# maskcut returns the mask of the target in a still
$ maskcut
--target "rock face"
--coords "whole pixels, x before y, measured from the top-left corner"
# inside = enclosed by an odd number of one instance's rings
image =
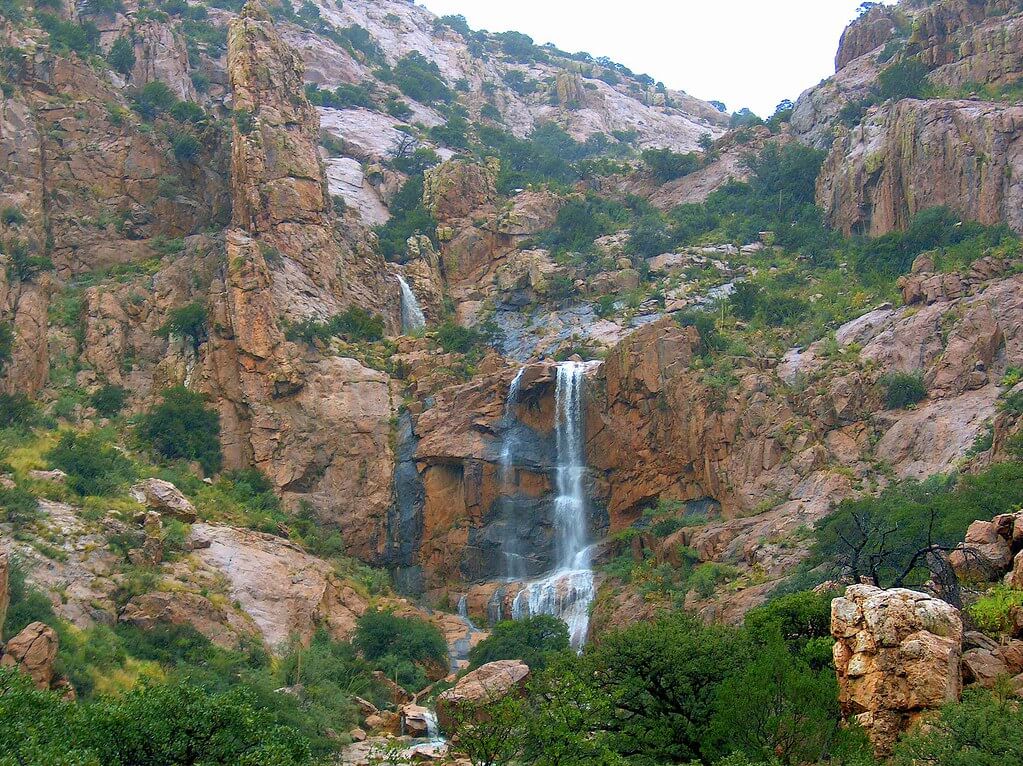
[[[875,236],[906,227],[914,214],[929,207],[947,206],[966,218],[988,224],[1007,223],[1013,230],[1023,230],[1023,107],[974,101],[906,100],[872,109],[861,125],[838,136],[818,180],[817,201],[824,208],[828,223],[844,232]]]
[[[33,622],[9,640],[3,648],[3,653],[0,659],[0,667],[15,667],[29,675],[37,688],[43,690],[52,688],[55,678],[54,665],[58,650],[58,638],[56,632],[50,627],[40,622]]]
[[[246,530],[197,523],[192,530],[192,538],[208,541],[209,545],[194,554],[202,563],[219,571],[228,580],[230,600],[237,601],[253,621],[269,647],[282,648],[293,636],[308,642],[318,626],[323,626],[338,640],[348,639],[354,631],[357,619],[367,608],[366,600],[338,579],[328,564],[305,553],[298,547],[280,538]]]
[[[457,722],[460,715],[471,715],[485,719],[485,708],[488,703],[495,702],[507,696],[523,686],[529,678],[530,670],[526,664],[518,660],[502,660],[486,664],[462,677],[453,688],[447,690],[439,695],[437,702],[438,715],[442,727],[449,732]]]
[[[925,712],[957,699],[963,686],[960,667],[963,626],[957,609],[946,603],[925,594],[903,589],[884,590],[868,585],[855,585],[848,588],[844,597],[832,601],[831,632],[836,640],[833,653],[839,684],[839,700],[844,714],[854,719],[865,728],[878,756],[887,755],[898,736]]]
[[[880,5],[872,8],[847,27],[841,38],[835,64],[838,72],[855,59],[873,51],[894,38],[899,21],[896,10],[889,6]]]

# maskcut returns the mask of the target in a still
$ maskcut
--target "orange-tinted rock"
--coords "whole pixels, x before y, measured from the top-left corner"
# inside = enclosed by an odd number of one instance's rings
[[[471,716],[481,720],[486,720],[486,706],[503,698],[523,687],[530,675],[530,669],[526,664],[518,660],[503,660],[485,664],[461,678],[454,687],[441,693],[437,700],[437,710],[441,725],[446,731],[451,731],[461,716]]]
[[[55,679],[54,665],[58,651],[58,637],[54,629],[40,622],[33,622],[9,640],[3,648],[3,653],[0,659],[0,667],[15,667],[26,673],[33,681],[36,687],[41,690],[50,689]]]
[[[946,603],[925,594],[903,589],[884,590],[868,585],[854,585],[847,588],[845,596],[832,601],[831,632],[836,641],[832,651],[839,683],[839,700],[843,713],[864,727],[879,757],[889,754],[898,736],[924,713],[957,699],[962,687],[960,664],[963,627],[958,610]]]

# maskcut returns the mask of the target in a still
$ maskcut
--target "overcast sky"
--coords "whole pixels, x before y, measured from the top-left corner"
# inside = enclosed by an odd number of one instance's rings
[[[418,0],[436,14],[464,14],[472,28],[497,32],[513,30],[528,34],[539,44],[550,42],[569,52],[585,51],[597,57],[605,55],[639,73],[647,73],[671,88],[683,90],[702,99],[724,101],[731,112],[745,106],[766,117],[783,98],[795,99],[800,92],[832,74],[840,35],[862,0]]]

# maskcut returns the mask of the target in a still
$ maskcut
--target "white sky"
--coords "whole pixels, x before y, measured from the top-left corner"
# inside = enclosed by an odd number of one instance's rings
[[[724,101],[731,112],[745,106],[766,117],[783,98],[792,98],[834,72],[834,60],[842,30],[854,17],[861,0],[419,0],[437,15],[463,14],[472,28],[498,32],[513,30],[530,35],[539,44],[550,42],[569,52],[585,51],[595,56],[607,56],[638,73],[646,73],[671,88],[683,90],[702,99]]]

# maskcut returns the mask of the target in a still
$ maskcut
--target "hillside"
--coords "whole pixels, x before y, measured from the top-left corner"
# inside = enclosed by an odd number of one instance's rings
[[[895,6],[866,4],[840,40],[835,74],[768,117],[729,114],[606,59],[558,50],[515,33],[487,34],[403,0],[256,1],[0,0],[0,624],[0,711],[32,726],[29,737],[0,736],[0,764],[437,762],[755,766],[783,764],[958,764],[951,752],[994,764],[1014,747],[1023,672],[1023,304],[1021,103],[1023,4],[1006,0],[906,0]],[[996,720],[983,743],[968,740],[976,720]]]

